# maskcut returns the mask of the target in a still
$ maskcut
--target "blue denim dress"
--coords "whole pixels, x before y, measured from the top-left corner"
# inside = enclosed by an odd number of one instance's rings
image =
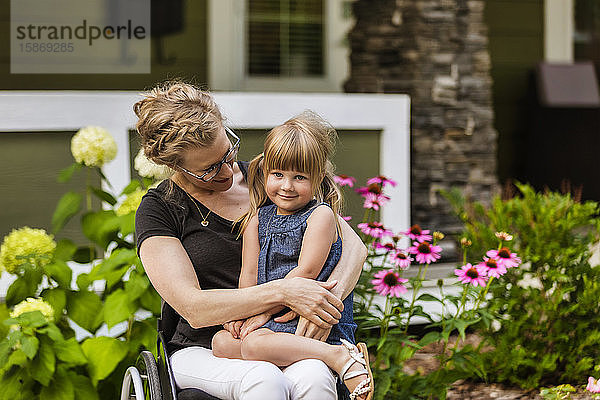
[[[257,283],[261,284],[270,281],[283,278],[293,269],[297,266],[303,239],[307,224],[307,220],[314,210],[320,205],[313,200],[295,214],[289,215],[277,215],[277,207],[273,204],[261,207],[258,212],[259,225],[258,229],[260,248],[258,263],[258,274]],[[343,301],[344,309],[339,323],[333,327],[326,343],[341,344],[340,337],[354,344],[354,334],[357,325],[353,322],[353,295],[352,293]],[[337,240],[332,246],[329,255],[322,269],[317,278],[320,281],[326,281],[337,264],[341,256],[342,250],[342,242],[339,236]],[[298,319],[283,323],[278,323],[272,319],[263,326],[276,332],[294,333],[297,327]],[[286,309],[273,316],[273,318],[284,314],[290,310]]]

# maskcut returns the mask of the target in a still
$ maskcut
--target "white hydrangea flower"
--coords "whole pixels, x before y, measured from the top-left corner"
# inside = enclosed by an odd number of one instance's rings
[[[170,168],[166,166],[157,164],[147,158],[141,148],[134,160],[134,167],[140,176],[150,178],[157,180],[163,180],[168,178],[172,175],[174,171]]]
[[[114,159],[117,153],[117,146],[115,141],[108,131],[103,128],[95,126],[87,126],[79,130],[73,137],[71,141],[71,151],[73,156],[78,163],[82,163],[90,167],[102,167],[105,163]]]
[[[5,236],[0,247],[0,271],[5,270],[10,273],[17,273],[23,264],[27,263],[41,267],[49,263],[55,251],[56,245],[52,235],[48,235],[44,229],[35,229],[28,227],[23,227],[18,229],[13,229],[9,234]]]
[[[54,317],[54,310],[51,305],[46,302],[40,298],[32,298],[30,297],[25,300],[15,305],[13,310],[10,314],[10,318],[15,318],[24,313],[34,311],[40,311],[49,322],[53,321]]]

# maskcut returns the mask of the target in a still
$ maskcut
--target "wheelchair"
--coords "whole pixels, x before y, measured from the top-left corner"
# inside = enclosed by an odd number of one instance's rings
[[[125,371],[121,392],[120,400],[140,400],[144,399],[157,400],[221,400],[196,388],[178,389],[175,383],[166,345],[174,335],[180,316],[169,304],[163,301],[160,317],[157,322],[158,333],[157,340],[157,358],[148,350],[140,352],[135,366],[131,366]],[[349,400],[349,392],[338,378],[337,386],[338,400]]]

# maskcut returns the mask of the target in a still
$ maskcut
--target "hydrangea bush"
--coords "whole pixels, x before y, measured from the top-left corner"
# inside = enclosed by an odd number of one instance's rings
[[[125,369],[134,363],[141,349],[156,350],[156,317],[160,315],[160,300],[144,272],[133,242],[135,212],[148,187],[168,175],[169,171],[155,165],[139,154],[135,163],[142,181],[133,180],[121,193],[116,194],[88,184],[83,193],[67,192],[59,201],[52,219],[52,232],[24,227],[14,230],[5,237],[0,248],[0,270],[18,277],[8,289],[5,303],[0,305],[0,342],[0,399],[86,399],[117,398]],[[76,173],[99,174],[105,188],[112,188],[100,168],[115,157],[117,149],[114,140],[105,129],[97,127],[84,127],[72,137],[71,148],[75,163],[59,173],[59,182],[66,182]],[[60,234],[64,225],[73,218],[79,218],[83,234],[87,237],[89,243],[76,243]],[[74,276],[72,268],[77,264],[89,265],[89,272]],[[75,324],[86,333],[84,338],[77,340],[71,324]],[[104,202],[103,209],[92,209],[92,197]],[[106,330],[117,326],[117,330],[107,336]]]

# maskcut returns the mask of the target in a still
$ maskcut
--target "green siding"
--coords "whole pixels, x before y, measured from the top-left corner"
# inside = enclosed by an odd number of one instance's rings
[[[160,42],[156,37],[151,38],[152,62],[150,74],[10,74],[10,0],[0,0],[0,90],[103,90],[143,90],[167,79],[182,78],[203,85],[207,83],[207,0],[184,1],[183,18],[183,32],[165,36]],[[173,62],[161,63],[157,60],[157,48],[160,44],[166,57],[174,57]]]
[[[544,17],[543,0],[486,0],[485,18],[489,31],[489,47],[492,63],[493,97],[495,116],[495,127],[498,132],[498,175],[501,183],[510,178],[518,178],[522,165],[522,151],[524,147],[528,121],[528,107],[527,98],[530,76],[537,63],[543,60],[543,43]]]
[[[74,162],[70,150],[70,141],[74,132],[12,133],[2,132],[0,136],[0,146],[2,150],[0,160],[0,168],[3,172],[0,187],[0,237],[3,237],[13,229],[28,226],[34,228],[43,228],[50,232],[52,215],[60,197],[69,190],[84,194],[86,183],[86,170],[79,171],[69,183],[57,183],[58,172]],[[81,244],[88,242],[80,232],[78,216],[58,234],[57,238],[67,237]],[[100,177],[94,173],[90,177],[93,186],[100,187]],[[95,202],[94,208],[100,205]]]

